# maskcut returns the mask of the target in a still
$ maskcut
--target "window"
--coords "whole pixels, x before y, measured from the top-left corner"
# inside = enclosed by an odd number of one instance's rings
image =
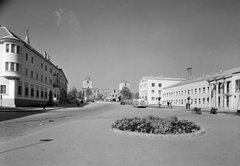
[[[190,90],[188,90],[188,95],[190,95]]]
[[[50,68],[50,72],[52,75],[52,68]]]
[[[152,97],[151,100],[154,101],[155,99],[155,97]]]
[[[52,85],[52,79],[50,79],[49,83],[50,81],[50,85]]]
[[[36,80],[38,80],[38,73],[36,73]]]
[[[195,89],[195,94],[197,94],[197,89]]]
[[[31,97],[34,97],[34,88],[31,88]]]
[[[39,90],[36,90],[36,96],[38,99],[39,95]]]
[[[203,93],[205,93],[205,87],[203,87]]]
[[[155,87],[155,83],[152,83],[152,87]]]
[[[26,53],[25,58],[27,62],[28,60],[28,53]]]
[[[193,89],[191,89],[191,94],[193,94]]]
[[[41,63],[41,69],[43,69],[43,63]]]
[[[155,92],[154,90],[151,91],[153,95]]]
[[[25,96],[28,96],[28,87],[25,87]]]
[[[36,65],[38,67],[39,62],[37,58]]]
[[[22,86],[18,86],[18,95],[22,95]]]
[[[12,62],[10,62],[10,70],[13,71],[14,71],[14,63]]]
[[[162,87],[162,84],[160,83],[159,82],[158,87]]]
[[[9,69],[9,62],[5,62],[5,70],[8,71]]]
[[[16,65],[16,71],[20,71],[20,66],[17,62]]]
[[[43,90],[41,90],[41,98],[43,98]]]
[[[20,54],[20,46],[17,46],[17,54]]]
[[[34,57],[32,55],[31,60],[32,65],[34,62]]]
[[[240,90],[240,79],[238,80],[236,80],[236,91],[239,92]]]
[[[41,75],[41,82],[43,82],[43,75]]]
[[[161,95],[161,90],[158,91],[159,95]]]
[[[199,95],[201,92],[201,88],[199,88]]]
[[[26,67],[25,72],[25,76],[28,76],[28,69]]]
[[[45,77],[45,83],[47,83],[47,77]]]
[[[0,94],[6,94],[6,85],[0,85]]]
[[[6,44],[6,52],[9,52],[9,44]]]
[[[203,104],[205,104],[205,98],[203,98],[202,102],[203,100]]]
[[[47,65],[45,65],[45,71],[47,71]]]
[[[31,71],[31,78],[33,78],[33,71]]]
[[[199,104],[201,104],[201,99],[199,97]]]
[[[11,44],[11,52],[14,53],[15,53],[15,44]]]

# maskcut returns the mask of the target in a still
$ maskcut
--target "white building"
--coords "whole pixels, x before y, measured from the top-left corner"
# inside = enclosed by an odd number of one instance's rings
[[[213,107],[223,110],[229,111],[233,111],[240,110],[240,68],[235,68],[233,69],[224,71],[220,68],[219,72],[210,74],[205,76],[204,74],[200,77],[195,78],[189,77],[186,81],[167,87],[163,88],[163,94],[162,101],[164,105],[168,101],[172,102],[172,105],[181,106],[185,106],[189,96],[191,99],[191,107],[200,107],[205,109],[209,109]]]
[[[128,81],[124,80],[120,82],[119,84],[119,88],[120,92],[123,88],[124,87],[128,87],[126,88],[130,89],[130,83]]]
[[[0,94],[2,98],[2,105],[12,107],[23,106],[36,105],[40,105],[50,103],[55,99],[58,101],[65,100],[67,95],[67,87],[68,81],[62,69],[60,69],[51,61],[50,56],[46,53],[43,55],[30,46],[30,42],[28,32],[25,41],[24,41],[10,31],[5,27],[0,27]]]
[[[148,102],[149,105],[154,104],[158,104],[158,102],[157,98],[161,97],[162,99],[162,92],[163,88],[176,84],[184,80],[185,79],[177,78],[172,78],[164,77],[144,76],[139,83],[139,98],[144,99]]]

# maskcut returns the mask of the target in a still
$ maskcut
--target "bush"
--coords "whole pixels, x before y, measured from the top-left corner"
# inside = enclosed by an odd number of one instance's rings
[[[197,125],[193,122],[191,122],[187,120],[180,120],[175,116],[168,117],[164,118],[155,117],[151,115],[142,118],[138,117],[130,118],[126,118],[119,120],[115,121],[113,125],[112,123],[112,128],[115,128],[124,131],[139,132],[143,133],[162,134],[177,134],[192,133],[198,130],[200,130],[200,126]]]

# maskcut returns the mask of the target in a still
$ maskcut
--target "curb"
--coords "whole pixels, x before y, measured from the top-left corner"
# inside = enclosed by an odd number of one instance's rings
[[[134,137],[148,139],[182,139],[191,138],[203,135],[203,134],[207,132],[206,131],[205,129],[201,127],[200,130],[193,133],[185,134],[170,134],[166,135],[158,134],[152,134],[142,133],[134,132],[124,131],[113,128],[112,131],[117,134],[122,136],[129,137]]]

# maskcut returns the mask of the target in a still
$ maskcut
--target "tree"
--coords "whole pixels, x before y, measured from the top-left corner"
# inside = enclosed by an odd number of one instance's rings
[[[128,99],[132,99],[132,94],[129,88],[127,87],[123,87],[121,91],[122,99],[127,100]]]
[[[77,96],[79,99],[83,99],[84,95],[83,97],[83,93],[80,89],[77,94]]]
[[[88,88],[86,90],[86,97],[89,98],[91,96],[92,92],[92,90]]]
[[[74,86],[68,93],[68,97],[71,98],[71,97],[76,98],[77,98],[77,94],[78,92],[76,88]]]
[[[139,99],[139,92],[135,92],[137,93],[132,93],[133,98],[135,99]]]

